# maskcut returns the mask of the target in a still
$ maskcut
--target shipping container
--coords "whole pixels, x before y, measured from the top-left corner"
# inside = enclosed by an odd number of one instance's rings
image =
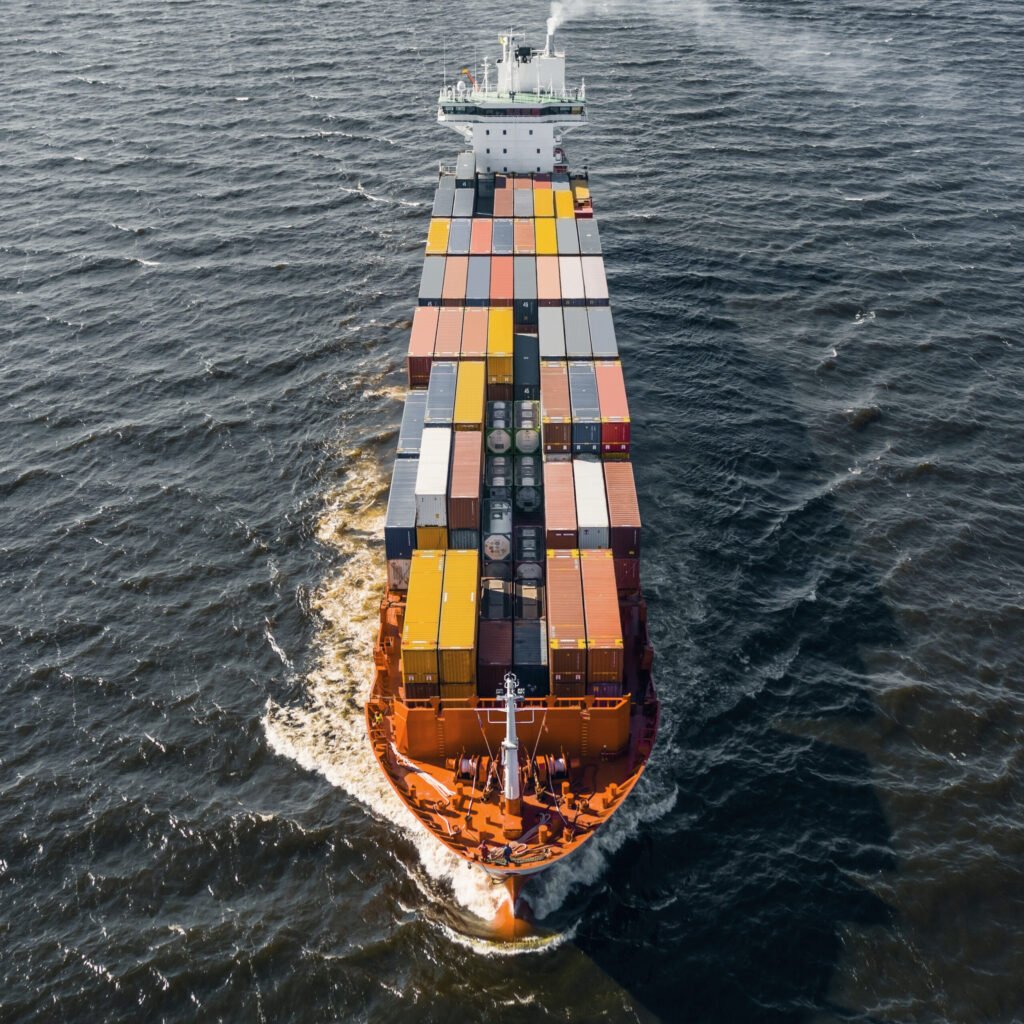
[[[419,462],[416,458],[396,459],[393,470],[385,521],[385,553],[388,560],[410,560],[416,543],[416,500],[415,489]]]
[[[574,454],[588,454],[599,455],[601,442],[601,424],[595,372],[593,362],[575,361],[567,363],[572,416],[572,449]]]
[[[558,256],[538,256],[535,261],[536,285],[536,295],[538,302],[541,306],[561,306],[561,294]]]
[[[418,305],[423,306],[439,306],[441,303],[447,257],[443,256],[425,256],[423,263],[420,285],[418,295]]]
[[[487,357],[487,376],[488,384],[513,384],[513,346],[514,338],[512,309],[504,307],[491,308],[489,312]]]
[[[535,241],[536,251],[538,255],[556,256],[559,252],[558,245],[557,221],[547,218],[535,222]]]
[[[610,545],[616,559],[637,559],[640,553],[641,533],[641,520],[632,464],[628,462],[605,462],[604,472],[609,513]]]
[[[415,490],[418,527],[447,527],[447,490],[452,434],[451,427],[426,427],[423,431]]]
[[[592,354],[588,313],[587,308],[582,306],[566,306],[563,311],[565,331],[565,344],[567,358],[571,360],[592,360]]]
[[[578,305],[582,306],[586,304],[582,266],[580,257],[559,255],[560,286],[563,305]]]
[[[479,551],[480,545],[480,534],[478,529],[463,529],[449,528],[447,532],[447,549],[454,550],[474,550]]]
[[[542,565],[545,559],[546,545],[545,530],[540,526],[516,526],[514,532],[514,558],[517,563],[537,563]]]
[[[407,391],[397,445],[397,456],[401,459],[417,458],[419,454],[421,438],[424,427],[427,394],[424,390]]]
[[[541,305],[538,311],[538,330],[540,359],[545,360],[564,360],[566,356],[563,311],[561,307],[546,307]]]
[[[514,397],[516,401],[538,400],[540,392],[540,365],[538,336],[533,334],[517,333],[514,338]]]
[[[545,453],[570,453],[572,449],[572,417],[567,366],[566,362],[545,360],[541,364],[541,392],[542,434]]]
[[[454,433],[448,500],[448,524],[450,533],[455,530],[479,531],[480,510],[482,455],[482,439],[479,431],[465,430]],[[450,537],[450,547],[463,547],[462,539],[457,543]]]
[[[581,260],[585,293],[587,304],[591,306],[607,306],[609,302],[609,296],[603,260],[603,256],[582,256]]]
[[[567,191],[561,191],[555,188],[555,204],[556,216],[560,219],[568,219],[575,218],[575,211],[572,193]]]
[[[619,591],[623,593],[630,593],[640,590],[640,562],[638,558],[614,558],[616,582]]]
[[[407,591],[411,569],[411,559],[390,559],[386,561],[387,571],[387,585],[389,590],[401,592]]]
[[[450,306],[457,305],[465,305],[466,289],[468,270],[468,256],[449,256],[446,261],[442,291],[442,304]]]
[[[494,197],[493,214],[493,218],[504,218],[511,219],[514,215],[514,207],[513,188],[498,189],[497,186]]]
[[[511,306],[514,295],[513,256],[492,256],[490,272],[490,302],[492,306],[502,307]]]
[[[573,467],[579,541],[579,549],[609,548],[609,519],[606,500],[603,469],[601,461],[595,457],[583,457],[572,460]]]
[[[576,223],[581,255],[601,255],[602,251],[599,235],[597,221],[593,219],[580,219]]]
[[[483,430],[486,382],[485,366],[483,362],[475,361],[466,361],[458,364],[458,371],[454,407],[453,424],[456,431],[479,431]]]
[[[525,190],[532,191],[533,185],[533,175],[529,173],[519,173],[509,176],[513,186],[516,190]]]
[[[445,688],[447,684],[476,684],[476,653],[478,614],[479,566],[479,553],[475,550],[448,550],[445,559],[438,641],[442,697],[460,695],[449,691],[446,695]]]
[[[473,189],[476,179],[476,156],[474,152],[467,151],[459,154],[456,161],[455,180],[457,189]]]
[[[514,585],[510,582],[504,580],[489,578],[482,579],[480,616],[482,620],[492,621],[509,620],[513,617],[514,603]]]
[[[485,578],[496,580],[510,585],[513,577],[513,567],[511,561],[489,561],[485,554],[483,562],[483,568],[482,573]]]
[[[533,400],[519,400],[514,403],[514,434],[513,441],[516,454],[536,454],[540,452],[541,440],[541,414],[539,401]]]
[[[516,510],[527,515],[541,510],[543,499],[542,491],[543,481],[540,455],[523,455],[515,457],[514,476],[514,502]]]
[[[578,545],[578,531],[573,466],[571,462],[556,462],[546,461],[543,466],[546,549],[575,549]]]
[[[606,550],[580,550],[587,646],[587,684],[623,682],[624,648],[612,551]]]
[[[493,455],[502,456],[512,451],[514,442],[514,405],[509,402],[488,402],[486,406],[485,419],[485,444],[487,451]],[[504,486],[504,484],[492,484],[488,478],[488,486]]]
[[[630,417],[621,364],[618,360],[606,360],[594,363],[602,421],[601,436],[602,455],[628,458],[630,450]]]
[[[462,306],[452,307],[440,307],[434,347],[434,360],[456,360],[460,358],[463,317],[464,311]]]
[[[578,255],[580,251],[577,228],[575,219],[557,219],[555,225],[558,250],[559,255],[571,256]]]
[[[424,423],[426,428],[450,426],[453,418],[458,366],[457,362],[434,362],[431,369],[430,379],[427,391],[427,400]]]
[[[450,218],[432,218],[428,231],[426,250],[426,255],[445,255],[448,250],[448,243],[450,227]]]
[[[430,526],[416,526],[416,549],[423,550],[445,550],[448,546],[448,536],[446,527]]]
[[[429,378],[439,317],[439,308],[435,306],[420,306],[414,312],[407,361],[408,385],[413,388],[426,387]]]
[[[454,217],[450,222],[447,251],[448,255],[468,255],[470,248],[471,221],[463,217]],[[456,208],[459,202],[456,201]]]
[[[454,207],[454,188],[450,189],[451,190],[440,187],[435,191],[434,203],[432,209],[432,217],[436,219],[450,218],[452,216]]]
[[[517,189],[514,195],[513,208],[515,217],[520,219],[533,218],[534,214],[534,207],[532,191],[528,191],[524,189]]]
[[[516,255],[535,255],[535,243],[534,224],[533,220],[517,217],[514,222],[514,250]]]
[[[513,223],[512,219],[499,218],[497,214],[492,223],[492,253],[496,255],[512,255],[514,250],[514,238]]]
[[[592,351],[595,359],[617,359],[619,354],[610,306],[588,306],[587,311],[590,330]]]
[[[538,586],[542,586],[544,578],[544,563],[542,559],[541,561],[519,561],[514,563],[514,578],[516,582],[529,583]]]
[[[519,619],[530,620],[534,621],[545,617],[545,587],[537,581],[521,581],[517,580],[514,585],[515,591],[514,618]]]
[[[470,254],[475,255],[490,255],[492,251],[492,220],[479,217],[472,220],[470,247]]]
[[[503,620],[482,620],[479,625],[477,695],[486,698],[494,698],[499,690],[504,687],[504,676],[513,668],[513,623],[510,618]]]
[[[513,653],[513,666],[525,696],[529,698],[539,698],[547,696],[550,691],[547,622],[542,618],[533,620],[517,620],[512,623]]]
[[[509,501],[486,500],[482,503],[483,509],[481,528],[483,557],[490,562],[507,562],[511,560],[512,548],[512,505]]]
[[[514,286],[513,293],[516,300],[524,299],[535,300],[537,296],[537,269],[535,256],[515,256],[513,260],[514,270]]]
[[[565,695],[566,688],[585,685],[587,657],[581,570],[579,552],[575,550],[548,550],[546,564],[549,662],[550,678],[555,696]]]
[[[438,640],[445,559],[445,552],[416,550],[413,555],[403,624],[401,666],[403,684],[415,683],[436,685],[439,681],[438,660]]]
[[[488,306],[490,302],[490,278],[491,256],[470,256],[467,276],[466,293],[466,306]]]
[[[475,198],[474,190],[470,189],[457,189],[454,197],[452,214],[453,218],[472,218],[474,214]]]
[[[554,218],[554,195],[550,188],[542,189],[535,188],[533,194],[533,206],[532,215],[537,218]]]
[[[487,341],[489,312],[488,308],[470,307],[464,310],[461,359],[465,360],[470,359],[485,360],[487,352]]]

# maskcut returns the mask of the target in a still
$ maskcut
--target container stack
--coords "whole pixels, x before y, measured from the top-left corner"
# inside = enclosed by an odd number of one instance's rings
[[[586,175],[477,175],[473,154],[461,154],[454,173],[442,173],[435,195],[407,355],[408,386],[385,524],[388,588],[406,598],[402,678],[404,699],[494,697],[507,671],[514,670],[531,697],[615,697],[629,689],[638,650],[629,630],[640,595],[639,565],[641,524],[632,467],[629,407],[603,261],[603,248]]]

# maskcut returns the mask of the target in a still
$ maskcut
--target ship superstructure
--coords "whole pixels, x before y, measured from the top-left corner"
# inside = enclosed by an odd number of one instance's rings
[[[543,51],[522,44],[509,33],[494,67],[440,92],[438,120],[460,132],[472,146],[439,174],[407,356],[408,391],[399,435],[385,527],[387,578],[366,721],[375,756],[399,796],[440,843],[509,887],[508,913],[495,927],[505,938],[521,934],[526,909],[518,898],[523,879],[573,853],[608,820],[636,784],[652,750],[659,717],[639,569],[641,526],[632,462],[629,407],[587,173],[568,171],[561,135],[586,121],[584,90],[565,87],[565,57],[549,34]]]

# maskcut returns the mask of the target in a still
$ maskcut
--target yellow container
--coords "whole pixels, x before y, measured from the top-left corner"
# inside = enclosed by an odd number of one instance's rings
[[[577,203],[590,199],[590,192],[587,186],[581,184],[577,184],[572,186],[572,192]]]
[[[487,356],[487,384],[513,384],[513,344],[514,334],[513,311],[512,307],[493,307],[489,310]]]
[[[535,189],[533,192],[534,206],[534,216],[538,218],[549,217],[554,217],[554,191],[550,189]]]
[[[537,255],[557,255],[557,233],[554,219],[547,218],[535,221],[535,242]],[[552,191],[551,195],[559,194]]]
[[[572,192],[568,190],[561,190],[554,193],[555,198],[556,216],[559,218],[572,218],[575,216],[573,196]]]
[[[453,425],[455,430],[483,430],[486,384],[485,366],[483,362],[473,361],[459,362],[454,409]]]
[[[451,550],[446,553],[438,639],[441,684],[475,684],[476,678],[479,572],[479,553],[474,550]]]
[[[446,218],[435,218],[430,221],[426,246],[426,255],[445,255],[447,251],[450,227],[450,220]]]
[[[435,683],[439,682],[438,659],[438,641],[445,560],[445,552],[414,550],[412,558],[402,635],[402,683]]]
[[[447,550],[447,527],[440,527],[429,526],[425,527],[417,527],[416,549],[442,551]]]

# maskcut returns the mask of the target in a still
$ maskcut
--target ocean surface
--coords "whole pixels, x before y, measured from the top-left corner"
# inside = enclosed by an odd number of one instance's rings
[[[476,937],[495,892],[419,838],[373,769],[360,722],[383,559],[380,530],[403,393],[403,361],[438,160],[452,161],[461,141],[433,121],[442,72],[494,53],[509,24],[541,33],[548,5],[287,2],[6,2],[0,46],[0,390],[0,1021],[516,1022],[1007,1022],[1024,1020],[1024,465],[1024,216],[1024,8],[1006,0],[789,0],[577,4],[560,33],[572,80],[585,75],[592,123],[567,139],[571,163],[590,168],[633,413],[634,457],[646,529],[643,568],[666,720],[646,781],[616,822],[570,864],[543,877],[532,898],[554,938],[531,952],[508,956]]]

